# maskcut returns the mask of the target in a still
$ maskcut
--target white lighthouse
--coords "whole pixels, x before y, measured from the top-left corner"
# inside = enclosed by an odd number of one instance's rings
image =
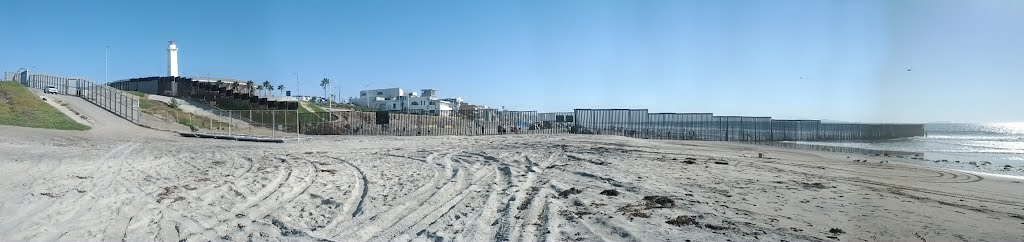
[[[171,40],[173,41],[169,41],[169,45],[167,50],[168,52],[168,76],[177,77],[178,73],[177,52],[178,50],[176,46],[175,41]]]

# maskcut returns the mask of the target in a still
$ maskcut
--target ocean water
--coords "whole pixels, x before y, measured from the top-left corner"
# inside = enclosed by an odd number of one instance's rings
[[[959,168],[999,173],[1021,173],[1024,169],[1024,122],[1017,123],[931,123],[924,125],[928,136],[881,141],[794,142],[790,143],[845,147],[878,150],[913,152],[923,153],[926,160],[922,163],[954,168]],[[993,165],[976,167],[966,163],[971,162],[989,161]],[[1011,165],[1008,170],[1004,165]]]

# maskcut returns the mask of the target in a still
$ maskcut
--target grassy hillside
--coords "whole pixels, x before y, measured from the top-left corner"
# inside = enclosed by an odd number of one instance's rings
[[[0,82],[0,125],[7,125],[38,128],[58,129],[65,130],[87,130],[91,127],[78,123],[41,99],[27,88],[16,82]]]

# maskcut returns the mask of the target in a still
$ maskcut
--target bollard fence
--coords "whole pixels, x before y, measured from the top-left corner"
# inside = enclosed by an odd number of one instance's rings
[[[309,112],[293,102],[273,100],[253,95],[248,83],[238,81],[226,82],[174,77],[151,77],[117,81],[111,84],[116,88],[221,102],[234,102],[241,99],[254,110],[215,110],[208,114],[174,114],[185,118],[170,117],[182,125],[170,129],[222,133],[247,136],[287,137],[309,135],[393,135],[400,136],[455,135],[546,134],[606,134],[648,139],[728,141],[859,140],[874,140],[924,136],[923,124],[881,124],[823,123],[818,120],[780,120],[767,117],[732,116],[716,116],[711,113],[650,113],[645,109],[577,109],[572,112],[541,113],[534,111],[513,111],[492,109],[388,112],[337,111],[325,112]],[[115,109],[134,110],[127,99],[118,99],[118,93],[85,84],[86,89],[96,92],[86,96]],[[10,79],[22,78],[17,75],[11,75]]]
[[[576,119],[573,128],[574,133],[587,134],[608,134],[642,138],[681,140],[742,141],[790,141],[813,140],[878,140],[921,136],[925,135],[923,124],[866,124],[844,123],[823,123],[818,120],[777,120],[766,117],[726,116],[715,116],[709,113],[648,113],[642,109],[635,110],[617,109],[576,109],[574,113]]]
[[[295,102],[272,101],[252,95],[247,83],[204,82],[183,78],[159,77],[118,81],[105,86],[86,79],[37,74],[22,70],[15,72],[5,72],[2,80],[19,82],[27,87],[45,90],[49,87],[55,88],[57,94],[78,96],[133,123],[161,129],[184,132],[220,133],[234,135],[285,138],[301,138],[305,135],[397,135],[401,136],[452,135],[551,134],[604,134],[649,139],[729,141],[865,140],[881,140],[925,135],[923,124],[889,124],[823,123],[818,120],[782,120],[765,117],[731,116],[716,116],[710,113],[650,113],[645,109],[577,109],[572,112],[541,113],[534,111],[514,111],[490,109],[407,112],[371,112],[351,111],[309,112],[299,108]],[[256,110],[222,110],[214,108],[203,111],[185,112],[177,108],[144,110],[141,106],[144,99],[117,88],[156,92],[166,95],[205,99],[225,95],[259,104]],[[266,110],[262,109],[289,109],[285,110]]]

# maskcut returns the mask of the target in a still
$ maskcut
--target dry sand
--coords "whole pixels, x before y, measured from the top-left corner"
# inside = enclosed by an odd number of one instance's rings
[[[570,240],[595,241],[758,241],[885,241],[1024,241],[1024,184],[1019,180],[903,164],[896,159],[880,164],[878,158],[729,143],[658,141],[594,135],[518,135],[463,137],[326,136],[303,142],[270,144],[187,138],[142,128],[108,117],[89,117],[96,123],[91,131],[75,132],[0,126],[0,238],[7,240],[159,240],[163,241],[252,240],[352,240],[559,241]],[[73,109],[101,116],[85,104],[72,102]]]

